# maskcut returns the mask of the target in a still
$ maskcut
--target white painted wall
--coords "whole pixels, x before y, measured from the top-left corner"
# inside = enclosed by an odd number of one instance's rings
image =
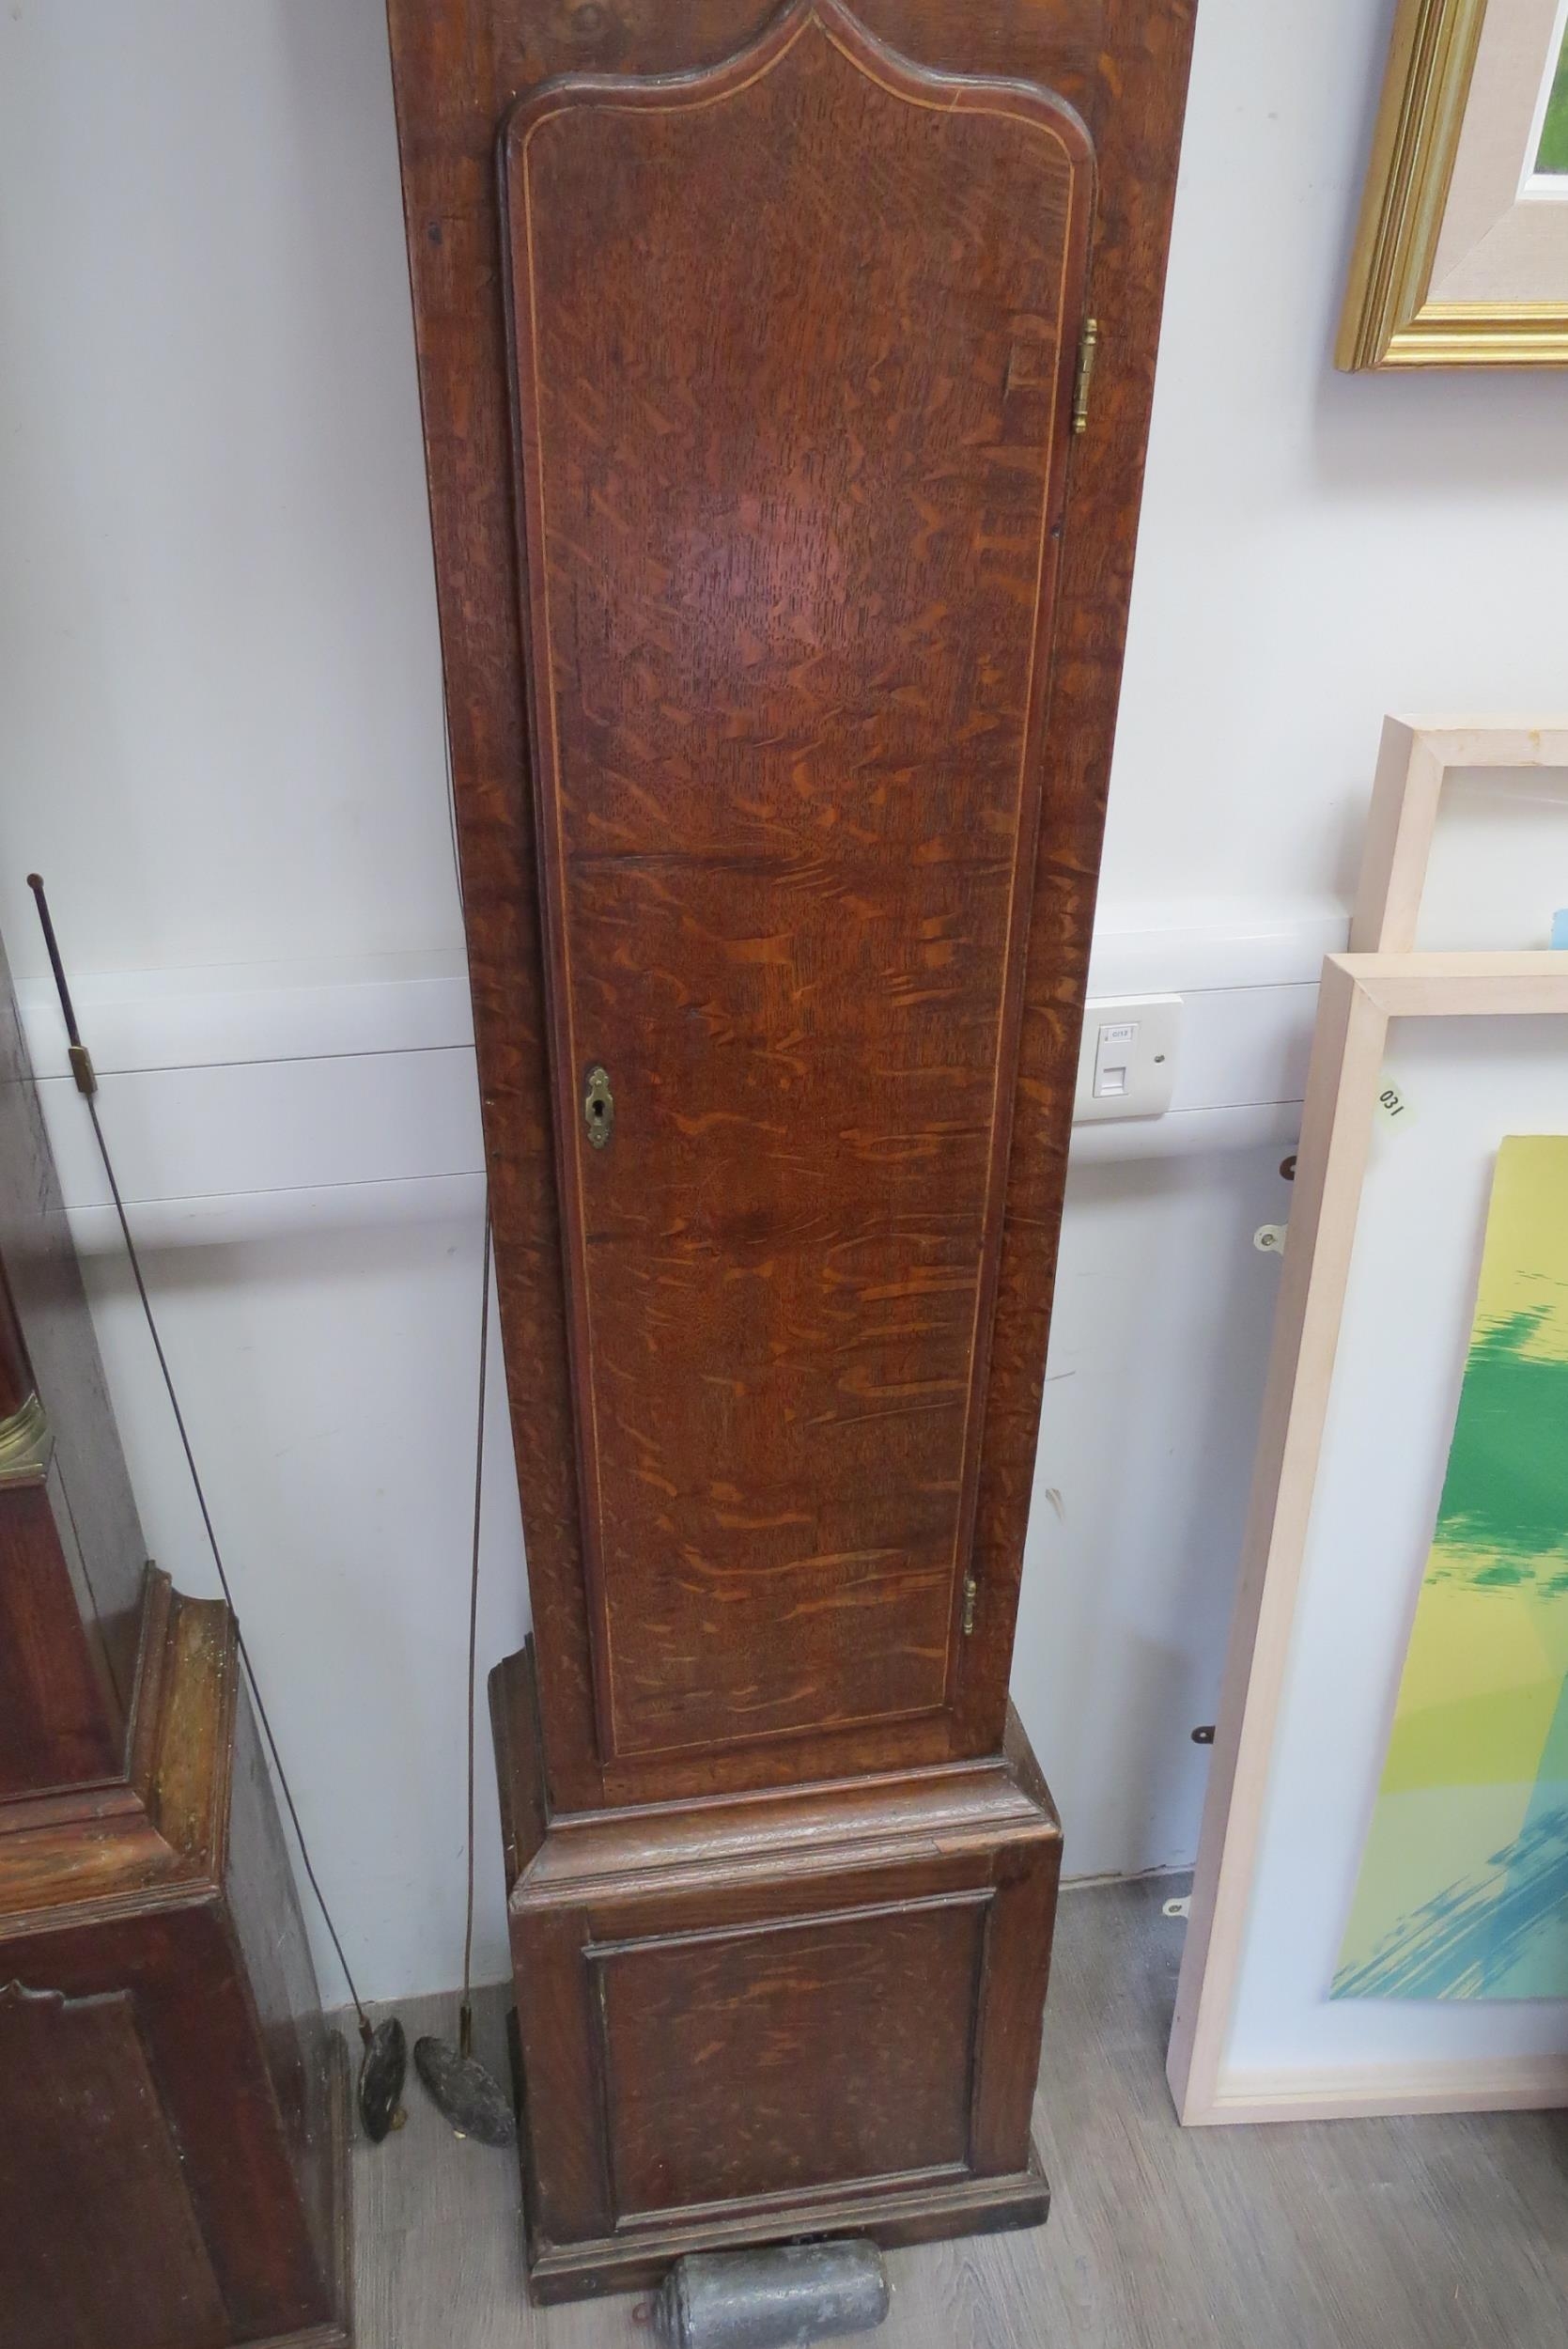
[[[1070,1175],[1014,1672],[1014,1694],[1063,1818],[1068,1875],[1126,1873],[1191,1860],[1206,1780],[1207,1750],[1191,1744],[1190,1729],[1213,1719],[1255,1437],[1260,1381],[1279,1279],[1279,1262],[1253,1248],[1254,1230],[1289,1215],[1278,1145],[1075,1168]]]
[[[270,1235],[230,1236],[220,1216],[147,1252],[145,1265],[252,1654],[321,1878],[364,1998],[449,1986],[461,1979],[464,1880],[462,1718],[475,1428],[482,1184],[390,1184],[398,1198]],[[149,1546],[185,1589],[215,1592],[199,1519],[133,1290],[101,1210],[99,1230],[84,1232],[89,1285]],[[480,1655],[488,1662],[520,1645],[528,1619],[504,1394],[499,1377],[489,1392]],[[484,1920],[475,1953],[480,1980],[506,1973],[499,1833],[492,1772],[481,1769],[475,1853]],[[324,1937],[314,1931],[322,1984],[332,2003],[345,1995]],[[488,1712],[480,1687],[479,1740],[489,1753]]]
[[[1564,698],[1565,651],[1560,545],[1568,510],[1568,381],[1553,371],[1337,375],[1329,357],[1394,9],[1389,0],[1201,0],[1103,877],[1110,898],[1351,894],[1380,720],[1388,709],[1552,709]]]
[[[0,922],[20,969],[41,968],[23,875],[31,862],[54,881],[80,958],[99,970],[180,967],[458,948],[461,941],[445,812],[435,608],[383,7],[374,0],[9,0],[0,14],[0,679],[5,835]]]
[[[41,865],[76,969],[122,975],[89,992],[112,1112],[221,1520],[317,1847],[370,1995],[452,1981],[460,1926],[461,1627],[478,1206],[418,422],[381,0],[11,0],[0,19],[0,917],[18,971],[42,972],[23,876]],[[1385,708],[1562,705],[1561,547],[1568,530],[1568,397],[1560,377],[1345,381],[1326,358],[1391,10],[1386,0],[1203,0],[1107,857],[1100,987],[1197,987],[1204,1081],[1161,1138],[1182,1155],[1114,1163],[1099,1133],[1074,1171],[1019,1644],[1017,1692],[1064,1812],[1075,1871],[1132,1869],[1190,1856],[1204,1765],[1187,1731],[1211,1714],[1275,1270],[1250,1235],[1283,1212],[1278,1177],[1311,956],[1332,940]],[[188,1586],[208,1579],[120,1274],[92,1257],[103,1340],[150,1536]],[[491,1453],[485,1654],[513,1643],[522,1619],[515,1498],[501,1443]],[[49,1102],[86,1249],[108,1246],[75,1103],[55,1084]],[[486,1805],[479,1971],[505,1970],[492,1819]]]

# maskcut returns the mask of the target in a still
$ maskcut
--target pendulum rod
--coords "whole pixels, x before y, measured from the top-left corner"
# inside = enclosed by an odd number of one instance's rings
[[[473,2051],[472,1963],[474,1916],[475,1719],[478,1623],[492,1231],[487,1190],[484,1217],[469,1598],[466,1703],[466,1880],[462,1983],[457,2046],[430,2034],[417,2040],[412,2053],[415,2069],[429,2096],[456,2133],[498,2147],[516,2144],[517,2120],[511,2098]],[[459,905],[465,901],[453,780],[450,714],[443,704],[446,791],[454,878]]]
[[[466,1903],[461,2000],[457,2048],[431,2034],[416,2040],[413,2051],[414,2067],[433,2102],[457,2133],[500,2148],[516,2143],[517,2119],[510,2098],[473,2050],[472,1957],[474,1915],[475,1712],[478,1612],[492,1230],[487,1200],[482,1254],[480,1329],[470,1582],[466,1707]]]
[[[466,1711],[467,1764],[466,1789],[466,1899],[461,2004],[459,2014],[459,2054],[468,2058],[473,2052],[472,1965],[474,1914],[475,1698],[477,1669],[477,1633],[489,1322],[489,1303],[492,1250],[492,1232],[488,1202],[485,1216],[481,1286],[481,1323],[477,1392],[477,1410],[469,1610]]]

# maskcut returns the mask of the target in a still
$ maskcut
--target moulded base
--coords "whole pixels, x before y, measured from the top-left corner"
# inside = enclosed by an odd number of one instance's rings
[[[1048,2216],[1051,2194],[1032,2142],[1028,2169],[1017,2175],[941,2185],[892,2180],[873,2181],[858,2191],[805,2195],[766,2211],[662,2226],[567,2246],[544,2244],[528,2225],[530,2295],[540,2306],[585,2296],[644,2290],[657,2283],[671,2263],[690,2252],[737,2249],[760,2244],[835,2234],[863,2235],[889,2248],[956,2235],[998,2232],[1041,2225]]]

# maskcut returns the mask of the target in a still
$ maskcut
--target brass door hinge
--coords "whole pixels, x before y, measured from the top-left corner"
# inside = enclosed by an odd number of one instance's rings
[[[1099,342],[1099,327],[1097,319],[1085,318],[1080,333],[1077,373],[1073,403],[1073,432],[1079,436],[1086,431],[1089,420],[1091,390]]]
[[[964,1579],[963,1593],[962,1634],[967,1638],[973,1634],[978,1595],[978,1585],[976,1577],[971,1572]]]

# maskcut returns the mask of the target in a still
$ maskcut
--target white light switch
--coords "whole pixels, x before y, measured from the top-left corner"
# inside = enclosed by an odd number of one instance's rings
[[[1173,1091],[1183,1003],[1179,995],[1092,1002],[1086,1006],[1074,1122],[1160,1115],[1170,1108]]]

